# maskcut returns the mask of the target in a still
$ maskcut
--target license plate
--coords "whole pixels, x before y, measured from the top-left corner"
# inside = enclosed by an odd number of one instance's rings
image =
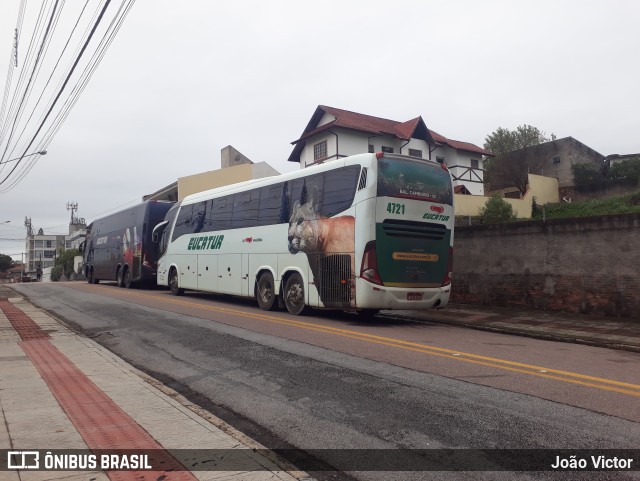
[[[407,293],[407,300],[410,301],[421,301],[422,299],[422,293]]]

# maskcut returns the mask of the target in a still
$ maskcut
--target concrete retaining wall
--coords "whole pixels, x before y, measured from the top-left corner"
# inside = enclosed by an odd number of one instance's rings
[[[456,227],[454,250],[454,277],[451,302],[504,306],[526,306],[535,308],[629,317],[640,319],[640,214],[621,215],[541,221],[530,221],[506,224]]]

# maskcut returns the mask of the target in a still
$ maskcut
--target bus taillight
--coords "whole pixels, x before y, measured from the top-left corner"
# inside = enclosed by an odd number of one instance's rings
[[[382,281],[378,273],[376,246],[375,241],[371,241],[366,244],[362,260],[360,277],[375,284],[382,285]]]
[[[447,270],[443,279],[442,282],[441,286],[445,286],[451,284],[453,272],[453,247],[449,247],[449,252],[447,264]]]

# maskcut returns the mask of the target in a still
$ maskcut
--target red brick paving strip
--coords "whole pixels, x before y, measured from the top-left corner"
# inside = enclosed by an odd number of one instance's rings
[[[198,479],[189,472],[148,433],[144,430],[49,341],[50,336],[37,325],[31,318],[8,302],[0,299],[0,307],[23,340],[19,344],[44,379],[52,393],[90,449],[111,449],[156,450],[151,461],[151,466],[162,466],[164,471],[107,471],[106,473],[112,481],[142,481],[162,479],[166,481],[190,481]]]

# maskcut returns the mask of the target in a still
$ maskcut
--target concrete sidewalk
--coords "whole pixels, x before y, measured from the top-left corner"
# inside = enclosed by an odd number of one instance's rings
[[[271,456],[256,455],[252,450],[265,448],[225,423],[139,371],[88,338],[76,334],[18,296],[13,290],[0,286],[0,440],[0,449],[22,450],[45,449],[137,449],[163,453],[163,470],[151,471],[0,471],[0,478],[7,481],[70,480],[187,480],[246,481],[310,479],[306,473],[300,472]],[[248,468],[243,471],[187,471],[166,450],[195,449],[207,450],[237,450],[237,456],[249,456],[239,464]]]
[[[519,335],[536,338],[590,345],[601,347],[640,352],[640,320],[620,318],[598,317],[554,311],[543,311],[527,309],[490,307],[459,304],[449,304],[445,309],[422,311],[384,311],[385,314],[398,318],[443,323],[477,329]]]

